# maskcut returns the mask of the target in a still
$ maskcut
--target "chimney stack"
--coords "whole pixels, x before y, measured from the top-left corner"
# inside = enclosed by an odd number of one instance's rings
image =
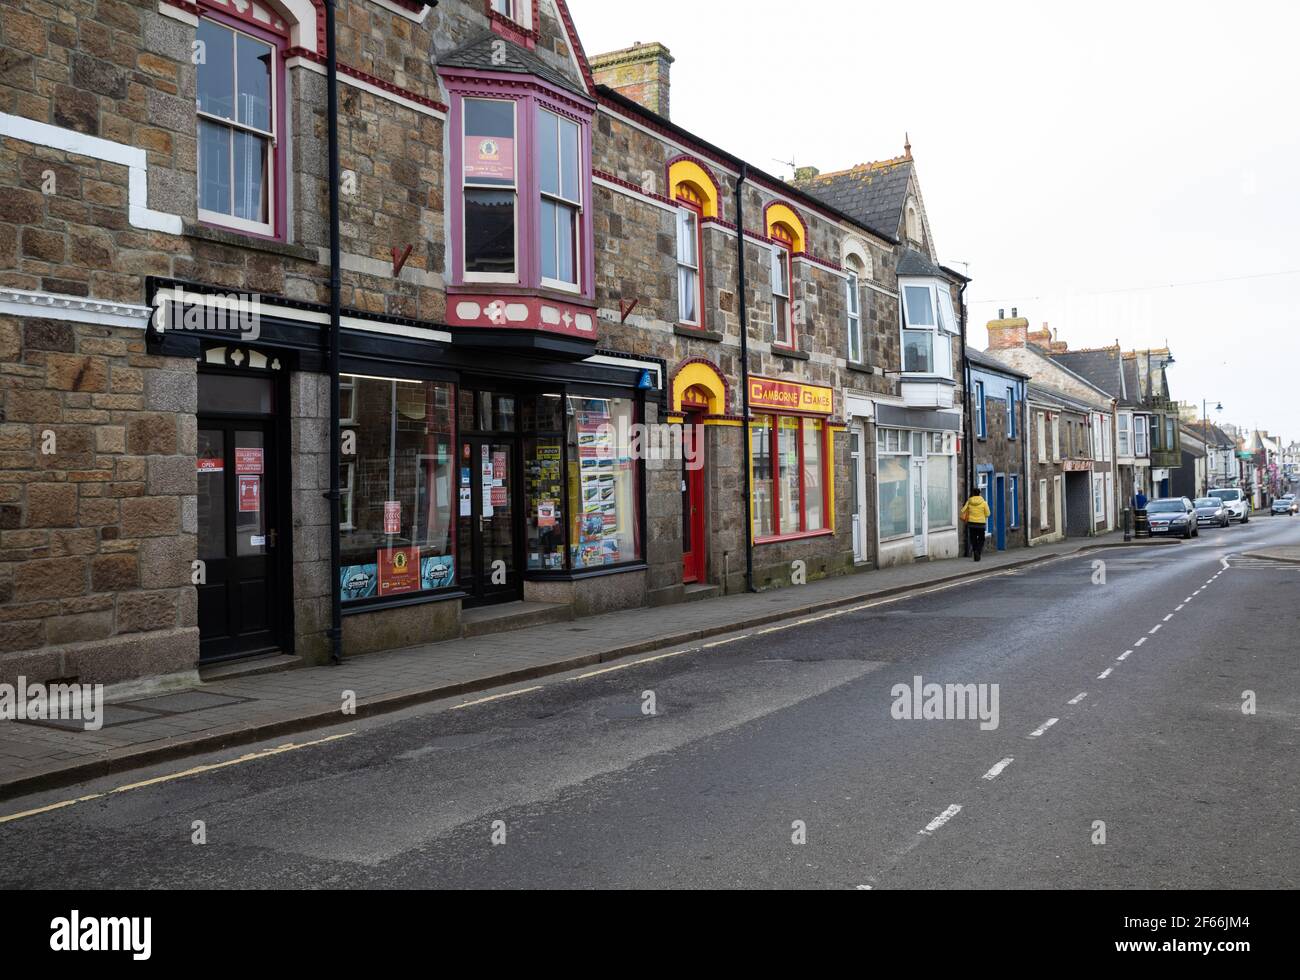
[[[1017,310],[1013,308],[1010,320],[1004,316],[1005,310],[999,310],[999,319],[988,322],[989,346],[990,350],[1000,350],[1026,347],[1029,327],[1028,319],[1017,317]]]
[[[674,60],[668,48],[657,42],[644,44],[638,42],[631,47],[595,56],[589,60],[597,84],[607,86],[664,118],[670,118],[670,67]]]

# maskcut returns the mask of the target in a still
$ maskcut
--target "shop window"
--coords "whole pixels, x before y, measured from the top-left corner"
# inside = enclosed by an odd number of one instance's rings
[[[571,515],[570,565],[575,572],[639,561],[642,556],[641,514],[638,461],[634,458],[631,443],[637,407],[633,400],[580,397],[568,398],[569,507]]]
[[[348,602],[405,597],[444,589],[455,583],[453,524],[454,471],[452,389],[445,383],[347,376],[344,380],[351,391],[353,420],[345,430],[352,453],[342,460],[347,500],[340,532],[342,563],[340,583],[342,598]]]
[[[911,459],[910,448],[905,433],[895,430],[878,430],[878,462],[879,530],[881,541],[912,534],[910,514],[911,492]]]
[[[927,510],[929,529],[934,530],[954,525],[954,457],[946,454],[931,454],[928,458],[926,475],[927,479]],[[942,434],[935,433],[936,440],[942,447]]]
[[[531,571],[560,571],[566,568],[565,530],[568,507],[564,473],[565,433],[564,398],[557,394],[523,398],[522,417],[525,501],[525,533],[527,549],[527,568]]]
[[[754,532],[757,539],[784,537],[827,530],[830,526],[829,492],[826,476],[829,451],[826,426],[821,419],[781,416],[759,416],[751,427],[754,472],[753,487]]]
[[[281,139],[284,74],[282,58],[286,37],[250,26],[238,29],[205,14],[199,21],[196,34],[197,80],[196,104],[197,120],[198,216],[203,222],[263,237],[279,237],[283,230],[284,171]]]

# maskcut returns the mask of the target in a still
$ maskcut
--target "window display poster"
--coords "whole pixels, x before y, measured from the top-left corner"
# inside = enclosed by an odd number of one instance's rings
[[[460,490],[460,517],[472,517],[472,488],[463,486]]]
[[[237,448],[235,450],[236,474],[263,475],[263,449],[259,447],[251,448]]]
[[[488,180],[514,182],[515,156],[514,140],[509,138],[476,136],[466,135],[464,143],[464,175],[467,182],[472,182],[475,178]]]
[[[421,559],[421,570],[420,581],[422,590],[429,591],[450,587],[455,581],[455,561],[453,557],[432,556]]]
[[[238,492],[239,512],[255,514],[260,513],[260,492],[261,480],[260,476],[251,476],[239,475],[238,480]]]
[[[491,489],[491,504],[493,508],[504,508],[508,506],[508,492],[506,486],[493,486]]]
[[[401,533],[401,501],[385,501],[384,506],[384,535],[396,535]]]
[[[507,473],[507,453],[503,452],[497,452],[493,454],[493,471],[492,475],[495,480],[500,481],[505,480]]]
[[[378,593],[382,597],[412,593],[420,590],[420,565],[418,548],[400,548],[396,549],[381,549],[377,556],[379,583]]]
[[[547,528],[554,527],[557,523],[556,506],[554,501],[540,501],[538,508],[538,526],[541,528]]]
[[[340,596],[343,602],[356,601],[376,597],[378,585],[378,566],[374,564],[346,566],[340,569]]]
[[[197,472],[201,474],[208,473],[219,474],[224,472],[224,460],[221,458],[201,458],[197,460]]]

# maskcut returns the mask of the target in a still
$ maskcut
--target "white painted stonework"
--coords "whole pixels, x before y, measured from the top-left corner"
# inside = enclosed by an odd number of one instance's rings
[[[45,292],[0,288],[0,315],[8,315],[80,322],[105,326],[143,329],[147,327],[152,312],[150,307],[134,304],[119,303]]]
[[[147,205],[147,155],[145,150],[14,115],[0,112],[0,135],[25,142],[128,167],[129,185],[129,222],[134,227],[177,235],[182,233],[183,222],[180,216],[150,209]]]

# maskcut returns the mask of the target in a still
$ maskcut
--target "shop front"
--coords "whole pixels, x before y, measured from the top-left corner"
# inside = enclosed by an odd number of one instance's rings
[[[960,414],[907,408],[879,403],[876,407],[877,535],[878,567],[886,567],[918,560],[958,557],[959,552],[957,443],[962,421]]]
[[[621,580],[591,587],[608,607],[645,604],[646,498],[644,464],[634,450],[638,424],[658,410],[664,379],[663,363],[590,348],[553,357],[457,345],[454,335],[435,326],[347,312],[343,320],[340,380],[340,567],[331,570],[329,512],[329,385],[319,307],[264,301],[256,337],[167,331],[150,340],[157,349],[199,362],[196,464],[198,475],[196,530],[205,579],[199,587],[199,619],[203,662],[290,651],[318,660],[324,655],[332,588],[343,608],[345,656],[460,635],[460,610],[530,599],[576,603],[580,582]]]

